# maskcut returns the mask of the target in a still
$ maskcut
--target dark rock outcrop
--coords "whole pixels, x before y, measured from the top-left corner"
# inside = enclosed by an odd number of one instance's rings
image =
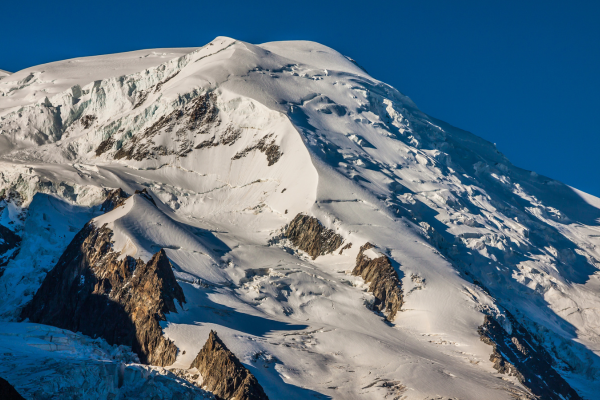
[[[220,124],[216,102],[217,98],[215,93],[211,92],[197,97],[181,108],[162,116],[154,123],[143,131],[137,133],[123,143],[117,143],[117,150],[114,155],[115,160],[123,159],[140,161],[148,159],[156,159],[160,156],[175,155],[184,157],[194,149],[193,137],[205,134],[212,128],[217,128]],[[234,129],[230,125],[221,139],[222,144],[232,144],[241,134],[241,130]],[[165,133],[173,133],[173,140],[170,145],[160,144],[155,143],[154,139],[158,134]],[[96,151],[97,156],[106,151],[113,148],[114,141],[111,142],[111,138],[106,138]],[[172,75],[156,87],[165,83],[175,75]]]
[[[136,190],[135,193],[136,195],[140,195],[141,196],[152,203],[155,207],[156,206],[156,202],[147,190],[145,187],[144,189],[140,190]]]
[[[367,243],[361,247],[356,260],[356,265],[352,272],[353,275],[360,276],[369,284],[369,291],[372,292],[375,298],[375,308],[381,312],[387,312],[387,320],[392,322],[403,303],[403,298],[402,285],[397,272],[393,267],[388,257],[384,255],[380,257],[372,259],[363,253],[364,251],[374,247],[371,243]]]
[[[115,143],[115,139],[112,137],[108,137],[108,138],[102,141],[96,149],[95,152],[96,156],[98,157],[105,153],[105,152],[110,151]]]
[[[343,246],[339,252],[339,255],[342,255],[344,250],[351,249],[352,245],[352,243],[350,243],[346,244],[344,247]]]
[[[89,222],[75,237],[60,258],[57,264],[48,274],[31,302],[22,310],[21,318],[28,318],[33,322],[50,325],[96,337],[102,337],[110,344],[130,346],[143,363],[166,367],[174,362],[178,351],[174,343],[163,336],[160,324],[168,313],[177,312],[175,300],[182,304],[185,300],[183,291],[176,280],[164,250],[160,250],[146,263],[128,256],[119,261],[119,254],[111,250],[111,240],[113,233],[106,225],[99,229]]]
[[[258,143],[250,146],[235,154],[232,158],[232,160],[236,160],[244,157],[254,150],[258,150],[266,155],[268,164],[268,166],[272,166],[274,164],[280,159],[283,154],[280,150],[279,146],[275,144],[275,139],[272,139],[273,134],[269,134],[261,139]]]
[[[111,211],[116,208],[122,205],[129,196],[129,195],[120,188],[118,188],[108,193],[107,197],[101,206],[100,211],[107,212]]]
[[[82,117],[80,121],[84,129],[89,129],[97,118],[95,115],[86,115]]]
[[[190,368],[197,368],[200,372],[203,378],[203,385],[220,399],[251,400],[269,400],[264,391],[256,379],[241,363],[237,358],[224,344],[214,331],[211,332],[207,341],[192,363]]]
[[[194,149],[201,149],[215,147],[222,145],[226,145],[231,146],[242,136],[242,132],[240,129],[236,129],[230,124],[225,130],[222,136],[218,138],[214,136],[198,144]]]
[[[11,259],[15,257],[18,251],[18,248],[21,242],[21,238],[10,230],[4,226],[0,225],[0,276],[2,276],[3,268]]]
[[[571,400],[581,399],[577,392],[552,368],[552,358],[545,350],[513,316],[507,312],[507,317],[512,327],[512,331],[510,334],[500,325],[496,319],[490,316],[485,316],[484,323],[480,326],[478,331],[483,342],[492,346],[493,350],[490,359],[494,364],[494,368],[500,373],[514,376],[536,396],[543,399],[554,400],[564,399]]]
[[[5,400],[25,400],[9,382],[2,378],[0,378],[0,399]]]
[[[332,230],[326,228],[315,218],[302,214],[298,214],[290,223],[284,235],[296,246],[310,255],[314,261],[318,256],[331,253],[341,246],[343,242],[343,238]]]

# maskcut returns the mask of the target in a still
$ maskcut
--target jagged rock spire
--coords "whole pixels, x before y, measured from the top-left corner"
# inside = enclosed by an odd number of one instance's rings
[[[221,399],[249,400],[269,400],[264,391],[256,379],[241,363],[233,353],[229,350],[218,336],[216,332],[211,330],[207,341],[202,349],[192,363],[190,368],[197,368],[203,376],[203,385]]]
[[[23,309],[21,317],[36,322],[80,332],[93,337],[103,337],[109,344],[128,345],[138,355],[142,363],[163,366],[171,365],[175,360],[178,350],[173,342],[163,336],[160,322],[166,319],[166,314],[177,311],[175,302],[184,303],[185,299],[183,291],[177,282],[165,252],[161,249],[147,263],[129,256],[119,260],[119,253],[112,251],[111,240],[113,233],[108,227],[97,228],[89,222],[75,237],[52,270],[48,274],[32,301]]]

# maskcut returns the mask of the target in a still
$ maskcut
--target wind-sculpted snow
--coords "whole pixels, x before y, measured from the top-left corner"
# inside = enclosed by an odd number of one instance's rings
[[[410,99],[369,75],[353,61],[331,49],[313,42],[278,42],[255,45],[221,37],[201,48],[147,51],[66,61],[23,70],[0,80],[0,189],[6,193],[0,223],[22,238],[18,253],[6,266],[0,281],[0,316],[13,320],[33,295],[74,236],[90,218],[114,231],[112,249],[146,263],[163,247],[187,302],[162,323],[163,334],[180,349],[172,368],[186,371],[213,328],[260,382],[269,398],[428,398],[495,399],[533,396],[531,390],[514,376],[499,374],[490,358],[493,348],[481,341],[478,330],[488,315],[510,336],[512,327],[508,313],[549,357],[548,365],[582,398],[593,398],[600,388],[599,333],[600,200],[551,179],[515,167],[491,143],[422,113]],[[392,323],[371,309],[380,305],[373,283],[353,273],[362,243],[376,243],[378,252],[368,259],[385,258],[385,277],[395,277],[399,284],[380,287],[400,290],[387,313],[396,312]],[[320,228],[335,235],[335,244],[319,250],[314,260],[282,230],[299,214],[319,221]],[[145,189],[157,206],[142,200],[115,201],[112,212],[99,217],[101,204],[115,187],[129,194]]]

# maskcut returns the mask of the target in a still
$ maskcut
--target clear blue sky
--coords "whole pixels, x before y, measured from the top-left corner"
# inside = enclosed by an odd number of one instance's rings
[[[0,9],[0,69],[15,71],[37,64],[68,58],[149,48],[200,46],[221,35],[255,43],[279,40],[305,39],[323,43],[355,59],[375,77],[392,85],[413,99],[424,112],[492,141],[516,165],[546,175],[600,197],[600,129],[597,121],[600,113],[600,1],[442,1],[336,1],[154,1],[7,1]]]

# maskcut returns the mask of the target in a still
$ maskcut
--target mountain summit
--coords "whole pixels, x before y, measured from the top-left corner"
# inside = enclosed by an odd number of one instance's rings
[[[7,338],[1,357],[0,373],[24,398],[210,398],[221,393],[258,393],[271,399],[537,399],[592,399],[600,388],[600,274],[600,200],[554,180],[514,166],[490,142],[424,114],[406,95],[372,77],[353,60],[319,43],[300,41],[251,44],[220,36],[201,48],[147,50],[68,60],[30,68],[0,78],[0,298],[0,334]],[[227,353],[226,362],[203,349],[217,334]],[[223,367],[205,377],[200,364]],[[32,371],[43,371],[44,379],[31,381]]]

